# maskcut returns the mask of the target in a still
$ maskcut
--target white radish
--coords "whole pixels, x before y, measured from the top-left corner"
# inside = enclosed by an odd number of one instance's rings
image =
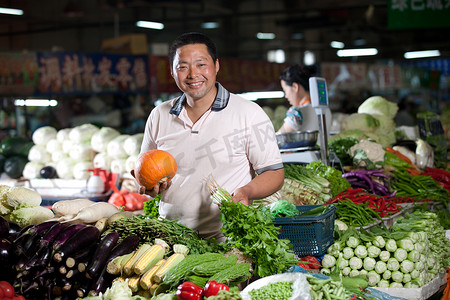
[[[108,218],[118,212],[119,212],[119,208],[112,204],[105,202],[96,202],[89,206],[81,208],[75,217],[69,220],[62,222],[71,222],[78,221],[83,223],[88,224],[94,223],[103,218]]]
[[[86,198],[80,198],[76,199],[68,200],[63,200],[56,202],[52,205],[52,209],[55,214],[59,216],[72,215],[76,215],[80,210],[80,209],[91,205],[97,202],[95,202]]]

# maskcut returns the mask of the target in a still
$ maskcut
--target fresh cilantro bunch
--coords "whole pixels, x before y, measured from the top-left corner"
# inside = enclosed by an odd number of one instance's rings
[[[149,216],[155,217],[159,216],[159,204],[161,197],[161,196],[159,193],[155,198],[151,199],[148,200],[144,202],[144,206],[143,211],[144,209],[144,215]]]
[[[269,276],[275,273],[280,273],[285,271],[296,263],[291,246],[290,241],[286,239],[278,239],[279,228],[271,221],[270,212],[263,212],[261,206],[248,206],[239,202],[237,203],[231,201],[223,200],[220,206],[221,213],[220,217],[223,225],[221,230],[228,239],[223,243],[227,243],[231,248],[237,248],[250,257],[254,263],[255,274],[261,277]]]
[[[326,179],[330,182],[330,186],[331,192],[333,198],[341,192],[346,190],[351,187],[350,183],[346,179],[342,177],[342,172],[333,167],[326,165],[321,161],[314,161],[305,166],[307,168],[313,170],[316,174]]]

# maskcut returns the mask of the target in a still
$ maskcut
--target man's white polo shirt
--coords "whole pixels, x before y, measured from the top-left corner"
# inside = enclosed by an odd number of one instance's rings
[[[141,150],[141,154],[151,149],[158,149],[166,151],[173,155],[176,160],[178,168],[170,188],[163,193],[159,211],[161,216],[171,220],[176,219],[182,224],[198,231],[203,238],[222,237],[220,230],[221,224],[219,219],[220,211],[218,206],[211,202],[206,179],[211,175],[221,187],[231,193],[251,181],[255,173],[259,174],[267,170],[275,170],[283,167],[280,153],[271,121],[259,105],[229,92],[217,82],[218,94],[212,107],[194,124],[190,120],[184,107],[185,95],[175,99],[165,102],[153,109],[147,121],[145,134]]]

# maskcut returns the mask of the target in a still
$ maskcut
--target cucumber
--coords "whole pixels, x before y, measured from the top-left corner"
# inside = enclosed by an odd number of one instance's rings
[[[34,144],[30,139],[23,137],[18,136],[20,137],[8,137],[2,140],[0,144],[0,153],[7,158],[9,157],[16,156],[28,157],[28,154],[31,148]]]

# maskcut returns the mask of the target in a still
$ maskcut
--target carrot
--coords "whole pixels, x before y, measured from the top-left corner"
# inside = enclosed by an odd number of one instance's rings
[[[387,151],[394,154],[408,163],[412,165],[413,165],[412,161],[409,158],[398,151],[393,149],[394,148],[388,147],[387,146],[386,151]]]

